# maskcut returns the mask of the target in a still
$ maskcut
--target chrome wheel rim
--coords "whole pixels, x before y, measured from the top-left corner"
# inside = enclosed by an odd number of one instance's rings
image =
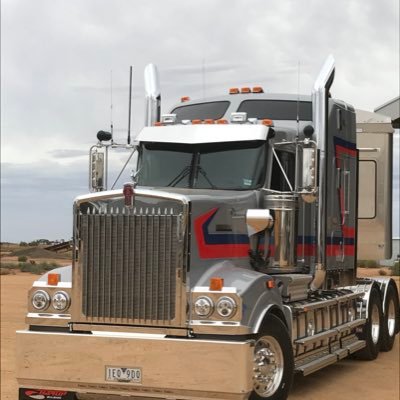
[[[378,306],[374,303],[371,315],[371,334],[372,340],[375,345],[377,344],[379,340],[380,328],[380,319],[379,310]]]
[[[268,336],[263,336],[256,342],[254,356],[253,381],[253,390],[261,397],[268,397],[274,394],[278,389],[282,380],[284,367],[284,359],[282,350],[278,342],[274,337]]]
[[[388,332],[390,337],[394,336],[396,319],[395,310],[395,305],[393,299],[391,299],[388,305],[387,316],[387,322]]]

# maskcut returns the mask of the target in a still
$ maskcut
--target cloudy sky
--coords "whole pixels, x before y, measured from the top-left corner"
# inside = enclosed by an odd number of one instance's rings
[[[223,94],[232,86],[261,85],[268,91],[297,93],[298,65],[300,65],[300,92],[308,94],[325,58],[332,52],[336,60],[336,78],[332,90],[333,96],[344,100],[359,108],[370,110],[399,95],[399,0],[204,0],[198,1],[162,0],[1,0],[1,241],[31,240],[41,238],[58,239],[71,237],[73,197],[87,191],[87,151],[95,141],[95,133],[110,126],[111,80],[113,88],[113,118],[116,141],[124,141],[126,136],[129,71],[129,66],[133,64],[133,129],[136,134],[143,125],[143,69],[149,61],[159,65],[164,112],[185,94],[193,98]]]

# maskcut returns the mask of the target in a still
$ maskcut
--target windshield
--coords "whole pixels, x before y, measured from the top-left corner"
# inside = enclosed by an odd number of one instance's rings
[[[157,143],[142,143],[139,167],[138,185],[145,186],[222,189],[241,190],[247,190],[261,187],[264,183],[266,155],[266,141],[243,141],[241,142],[232,142],[197,144]]]
[[[312,121],[312,106],[311,102],[302,101],[296,102],[297,101],[275,100],[245,100],[240,105],[237,112],[246,112],[248,117],[251,118],[263,119],[268,118],[274,120],[296,120],[298,115],[300,121]]]
[[[176,114],[177,121],[181,122],[183,120],[206,119],[221,119],[224,115],[230,103],[229,101],[216,101],[218,102],[199,103],[177,107],[171,112]]]

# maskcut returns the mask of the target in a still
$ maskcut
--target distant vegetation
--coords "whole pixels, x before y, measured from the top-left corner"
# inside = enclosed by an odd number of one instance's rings
[[[70,250],[62,253],[46,250],[45,247],[53,243],[55,243],[45,239],[41,239],[30,243],[22,242],[18,244],[1,242],[1,254],[0,275],[14,274],[18,271],[25,272],[29,272],[35,274],[42,274],[48,271],[64,265],[70,261],[72,257],[72,253]]]
[[[397,260],[391,268],[392,269],[391,274],[393,276],[400,276],[400,260]]]
[[[51,263],[45,262],[37,263],[31,259],[31,262],[1,262],[1,275],[3,275],[15,273],[15,270],[19,270],[22,272],[29,272],[35,274],[42,274],[46,272],[62,266],[54,262],[49,262]]]
[[[358,260],[357,263],[357,267],[366,268],[377,268],[380,266],[377,261],[373,260]]]

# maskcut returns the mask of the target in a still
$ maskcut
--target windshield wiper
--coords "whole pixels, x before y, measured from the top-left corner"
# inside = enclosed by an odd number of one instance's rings
[[[205,179],[208,183],[212,189],[216,189],[217,187],[211,182],[203,168],[199,165],[197,168],[197,173],[201,173],[201,174]]]
[[[188,175],[189,175],[191,170],[191,165],[184,167],[184,169],[169,183],[165,186],[175,186],[183,179]]]

